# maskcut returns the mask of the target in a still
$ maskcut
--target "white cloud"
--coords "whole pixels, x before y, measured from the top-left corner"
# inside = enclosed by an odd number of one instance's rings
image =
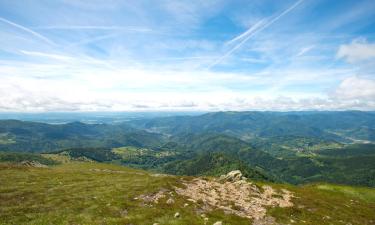
[[[335,98],[345,100],[366,100],[370,101],[375,102],[375,80],[369,79],[364,79],[354,76],[343,80],[335,91],[333,95]]]
[[[366,40],[362,39],[355,39],[357,40],[353,40],[350,44],[345,44],[340,46],[337,53],[337,58],[342,58],[349,62],[350,63],[354,63],[363,61],[375,58],[375,44],[373,43],[368,43]]]

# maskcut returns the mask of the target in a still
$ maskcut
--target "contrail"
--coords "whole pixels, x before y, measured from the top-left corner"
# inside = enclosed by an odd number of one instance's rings
[[[44,36],[28,28],[13,22],[1,17],[0,16],[0,21],[1,21],[8,24],[20,29],[27,32],[40,39],[50,44],[54,45],[54,43],[50,40]]]
[[[256,31],[256,30],[264,24],[265,20],[266,19],[263,19],[259,21],[246,31],[241,34],[237,36],[225,43],[227,45],[234,43],[239,40],[240,40],[245,37]]]
[[[243,38],[243,40],[223,55],[216,60],[211,64],[209,65],[207,69],[209,69],[221,62],[224,59],[229,56],[235,51],[239,48],[248,40],[256,34],[261,31],[268,27],[281,18],[291,11],[303,2],[305,0],[299,0],[290,7],[274,18],[268,22],[267,23],[263,23],[263,22],[259,24],[259,22],[242,34],[238,36],[230,41],[228,42],[232,43]]]

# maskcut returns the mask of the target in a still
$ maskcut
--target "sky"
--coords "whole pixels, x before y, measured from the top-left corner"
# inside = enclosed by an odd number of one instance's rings
[[[287,111],[292,110],[375,110],[375,0],[233,0],[85,0],[0,0],[0,111],[19,112],[84,111],[170,111],[266,110]]]

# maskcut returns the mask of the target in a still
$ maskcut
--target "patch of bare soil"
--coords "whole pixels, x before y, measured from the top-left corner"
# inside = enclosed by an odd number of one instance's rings
[[[161,189],[161,190],[155,193],[149,194],[140,195],[140,196],[135,199],[140,199],[145,203],[155,203],[155,204],[159,203],[159,200],[163,198],[166,198],[167,190],[165,189]]]
[[[266,218],[266,207],[289,207],[293,205],[291,198],[293,197],[292,193],[284,189],[277,191],[271,187],[266,185],[261,188],[259,188],[255,185],[249,182],[243,180],[239,180],[234,182],[227,181],[223,182],[216,180],[208,180],[197,178],[184,183],[185,188],[176,188],[175,190],[177,194],[187,197],[190,201],[203,203],[205,210],[222,209],[224,212],[251,219],[259,223]]]

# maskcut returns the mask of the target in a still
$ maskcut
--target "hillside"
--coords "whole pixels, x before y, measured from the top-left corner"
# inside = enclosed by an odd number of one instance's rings
[[[213,224],[220,221],[224,224],[274,224],[275,222],[285,224],[375,224],[375,193],[374,189],[323,184],[300,186],[281,185],[273,183],[260,183],[249,180],[248,182],[218,182],[212,177],[203,178],[168,176],[108,164],[80,162],[72,162],[46,168],[39,168],[22,166],[13,164],[0,164],[0,224],[118,224]],[[224,199],[230,199],[244,192],[231,191],[229,195],[224,195],[220,198],[217,206],[210,205],[210,201],[194,201],[197,196],[204,199],[210,196],[210,192],[198,192],[189,201],[189,195],[195,191],[205,190],[205,186],[195,186],[201,184],[216,187],[220,193],[231,190],[235,187],[247,187],[257,201],[254,206],[257,211],[243,209],[240,205],[247,205],[245,196],[245,202],[235,201],[225,203]],[[284,194],[290,192],[290,198]]]
[[[182,116],[141,119],[130,121],[130,124],[136,127],[173,135],[179,135],[187,133],[193,133],[197,134],[207,132],[222,133],[238,137],[242,139],[265,138],[269,138],[283,136],[291,136],[317,138],[325,140],[332,140],[345,142],[360,141],[374,141],[375,117],[375,112],[349,111],[336,112],[332,111],[294,112],[253,112],[216,112],[195,116]]]
[[[0,120],[0,150],[5,151],[38,152],[54,151],[67,148],[92,147],[120,147],[126,145],[130,145],[140,147],[146,147],[157,146],[162,142],[163,136],[154,133],[150,133],[146,131],[132,128],[124,124],[88,124],[79,122],[75,122],[63,124],[51,124],[13,120]]]

